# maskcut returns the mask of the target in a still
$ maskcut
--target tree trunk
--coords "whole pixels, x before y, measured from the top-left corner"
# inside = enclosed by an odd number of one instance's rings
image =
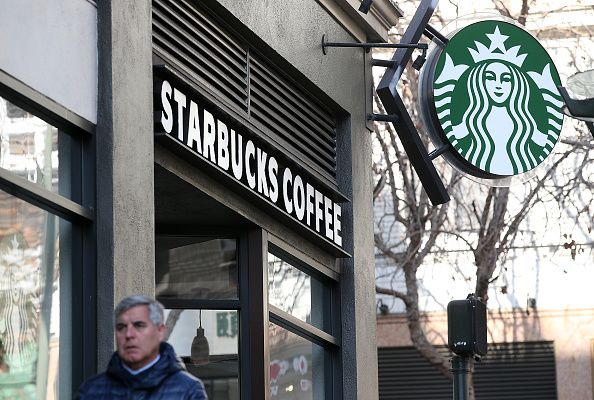
[[[177,309],[175,309],[170,311],[166,319],[165,325],[165,329],[164,340],[167,341],[173,330],[183,310]]]
[[[453,377],[448,360],[439,353],[436,349],[427,339],[421,325],[418,301],[418,285],[416,277],[416,268],[408,262],[405,266],[405,278],[407,290],[407,301],[405,302],[407,314],[407,321],[411,340],[414,346],[425,359],[451,381]]]

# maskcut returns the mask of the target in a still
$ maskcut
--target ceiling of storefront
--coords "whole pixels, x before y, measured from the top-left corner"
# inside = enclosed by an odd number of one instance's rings
[[[194,227],[197,231],[206,228],[222,228],[246,226],[248,222],[232,210],[223,205],[156,163],[155,168],[155,222],[158,230],[160,226],[178,225],[187,228]]]

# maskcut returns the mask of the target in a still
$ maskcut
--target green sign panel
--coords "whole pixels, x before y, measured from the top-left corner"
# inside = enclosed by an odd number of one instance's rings
[[[237,337],[238,333],[238,313],[235,311],[231,312],[220,312],[216,314],[217,322],[216,321],[217,333],[217,337],[229,338],[233,338]]]
[[[557,88],[561,81],[553,62],[545,50],[534,37],[519,27],[510,23],[498,21],[482,21],[468,26],[455,33],[441,52],[434,55],[432,82],[427,86],[432,92],[432,118],[442,140],[449,140],[455,150],[456,165],[461,167],[467,172],[478,177],[497,178],[523,174],[537,167],[552,151],[559,138],[563,120],[561,110],[562,100]]]

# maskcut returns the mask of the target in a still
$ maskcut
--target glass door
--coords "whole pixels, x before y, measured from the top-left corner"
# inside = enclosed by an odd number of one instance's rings
[[[198,236],[156,235],[156,295],[166,308],[165,314],[166,339],[174,348],[183,361],[188,372],[201,379],[211,400],[235,400],[240,398],[239,381],[240,296],[239,273],[239,239],[230,237]]]

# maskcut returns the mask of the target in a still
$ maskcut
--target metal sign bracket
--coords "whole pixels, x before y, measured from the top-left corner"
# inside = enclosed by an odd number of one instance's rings
[[[368,114],[368,120],[392,123],[407,154],[432,204],[437,205],[448,202],[450,197],[442,181],[431,161],[452,148],[448,146],[441,146],[429,154],[418,133],[402,99],[396,89],[405,67],[410,60],[415,49],[420,49],[423,53],[412,63],[415,69],[420,70],[425,60],[428,44],[419,42],[423,35],[443,47],[447,44],[448,40],[434,28],[429,25],[429,20],[437,6],[438,0],[422,0],[410,24],[404,34],[400,43],[349,43],[327,42],[324,34],[322,38],[322,54],[327,55],[327,48],[334,47],[344,48],[349,47],[355,47],[362,48],[368,51],[372,48],[392,48],[397,49],[391,60],[382,60],[372,59],[372,66],[385,67],[387,69],[376,90],[380,100],[385,108],[387,115],[377,114]]]

